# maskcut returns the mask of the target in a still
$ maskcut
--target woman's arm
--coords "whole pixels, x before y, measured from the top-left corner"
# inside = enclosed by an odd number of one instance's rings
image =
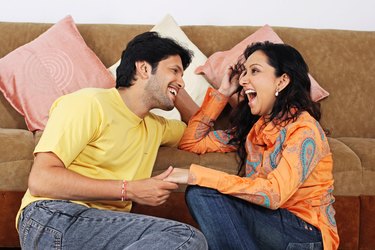
[[[236,78],[230,79],[230,75],[232,71],[232,67],[228,67],[226,73],[218,90],[215,90],[211,88],[208,89],[204,100],[202,106],[195,115],[191,118],[179,145],[179,148],[185,150],[197,153],[216,152],[228,152],[236,150],[236,147],[228,144],[232,137],[231,132],[222,130],[211,131],[217,118],[221,113],[231,96],[234,94],[238,87],[238,77]]]
[[[290,132],[291,136],[286,141],[276,163],[276,167],[268,173],[251,177],[241,177],[194,164],[191,165],[189,170],[175,168],[173,172],[164,180],[180,183],[203,186],[215,189],[222,193],[231,195],[268,208],[275,209],[280,207],[289,200],[292,195],[303,185],[317,165],[321,163],[321,169],[331,169],[332,160],[329,153],[324,152],[325,148],[324,143],[328,143],[326,140],[322,139],[318,129],[313,126],[299,128]],[[330,185],[334,182],[327,176],[319,176],[318,172],[313,181],[311,179],[309,185],[321,184],[326,182]],[[265,163],[269,163],[270,159],[262,159],[263,169]]]
[[[228,102],[228,98],[220,93],[216,90],[209,88],[204,99],[202,106],[195,115],[191,118],[182,138],[181,139],[179,145],[180,149],[196,153],[217,152],[227,152],[234,151],[236,148],[228,143],[232,137],[228,131],[221,130],[211,131],[213,129],[214,123]]]

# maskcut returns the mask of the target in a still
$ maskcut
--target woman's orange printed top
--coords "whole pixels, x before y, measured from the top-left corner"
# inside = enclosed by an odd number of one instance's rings
[[[297,216],[320,229],[323,239],[324,249],[338,249],[339,241],[335,218],[335,211],[333,207],[334,198],[332,194],[334,181],[332,172],[333,164],[332,157],[327,139],[319,123],[307,112],[303,112],[296,121],[289,123],[284,126],[274,126],[271,122],[264,126],[264,118],[260,118],[250,131],[246,140],[247,157],[246,162],[246,176],[242,177],[192,164],[190,168],[189,184],[209,187],[219,191],[271,209],[285,208]],[[228,102],[228,98],[217,91],[210,88],[200,109],[191,119],[178,148],[200,154],[208,152],[229,152],[237,150],[235,146],[228,144],[232,137],[228,131],[221,130],[213,131],[212,129],[214,122]]]

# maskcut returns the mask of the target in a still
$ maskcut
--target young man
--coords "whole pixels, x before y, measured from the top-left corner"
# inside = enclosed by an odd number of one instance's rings
[[[132,201],[145,205],[156,206],[165,202],[172,191],[178,187],[176,183],[162,181],[171,173],[172,168],[157,176],[150,178],[159,145],[177,146],[186,126],[183,122],[165,119],[148,112],[155,107],[170,111],[174,106],[179,92],[185,86],[182,78],[183,72],[191,62],[191,53],[170,39],[160,37],[155,32],[146,32],[134,38],[123,52],[121,63],[117,70],[117,78],[116,89],[84,89],[62,97],[55,101],[51,108],[49,121],[41,138],[34,151],[35,159],[29,178],[29,187],[23,199],[17,220],[21,245],[23,249],[166,249],[207,249],[207,244],[202,234],[193,227],[177,222],[164,219],[129,213]],[[185,110],[181,115],[188,120],[190,112]]]

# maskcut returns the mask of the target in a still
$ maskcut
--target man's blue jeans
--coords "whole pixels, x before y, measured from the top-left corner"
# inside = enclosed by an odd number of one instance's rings
[[[22,249],[26,250],[31,249],[75,249],[79,250],[88,249],[170,249],[207,249],[207,244],[203,234],[196,229],[180,222],[142,215],[129,213],[94,209],[66,201],[53,201],[38,201],[31,204],[24,209],[19,221],[19,234]]]
[[[322,249],[322,238],[320,230],[309,224],[304,221],[285,209],[281,209],[273,210],[253,204],[232,196],[223,194],[213,189],[197,186],[189,186],[186,191],[186,200],[191,213],[199,225],[207,240],[210,250],[223,249],[227,250],[232,249],[296,249],[300,250],[307,249]]]

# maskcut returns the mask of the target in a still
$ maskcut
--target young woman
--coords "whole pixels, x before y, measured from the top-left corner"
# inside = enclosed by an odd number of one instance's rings
[[[337,249],[339,242],[333,207],[334,198],[332,194],[333,189],[332,158],[327,139],[319,123],[320,111],[318,104],[313,102],[310,97],[310,84],[307,65],[299,52],[287,44],[255,43],[246,49],[240,62],[234,67],[229,67],[219,90],[209,89],[203,105],[191,120],[180,143],[180,148],[197,153],[238,151],[241,169],[245,172],[244,176],[232,175],[219,171],[192,164],[190,169],[175,169],[166,180],[190,184],[185,195],[190,210],[207,239],[210,249]],[[213,124],[227,103],[229,98],[239,89],[242,100],[232,120],[232,128],[225,131],[211,131]]]

